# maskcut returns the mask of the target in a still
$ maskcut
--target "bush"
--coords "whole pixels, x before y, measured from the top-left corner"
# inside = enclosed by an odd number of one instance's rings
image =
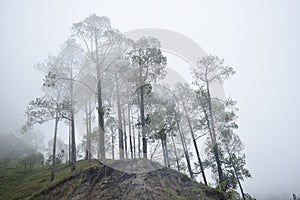
[[[35,153],[37,154],[33,154],[29,156],[25,156],[20,160],[20,164],[24,166],[25,170],[27,167],[32,168],[33,168],[35,164],[42,165],[44,164],[44,158],[43,154],[39,153]]]

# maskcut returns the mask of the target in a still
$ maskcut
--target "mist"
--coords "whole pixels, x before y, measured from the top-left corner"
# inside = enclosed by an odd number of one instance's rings
[[[8,138],[8,133],[18,138],[28,138],[20,134],[22,126],[26,123],[25,111],[30,101],[45,94],[43,87],[43,80],[47,73],[38,70],[34,67],[37,63],[45,61],[49,55],[57,55],[60,51],[63,44],[72,33],[71,28],[73,24],[81,21],[92,14],[108,17],[112,26],[118,29],[122,33],[145,28],[154,28],[174,31],[189,38],[199,45],[209,55],[216,55],[225,60],[226,65],[232,66],[237,73],[224,83],[222,91],[226,97],[231,97],[237,101],[238,113],[238,134],[245,146],[246,165],[253,177],[242,182],[245,191],[258,199],[291,199],[293,194],[300,195],[299,151],[300,137],[298,132],[299,98],[300,85],[298,76],[300,72],[299,50],[300,46],[300,2],[295,0],[283,1],[253,1],[249,2],[231,1],[172,1],[151,1],[147,2],[131,0],[127,1],[36,1],[29,1],[0,1],[0,22],[1,27],[0,38],[0,66],[2,77],[0,81],[0,134]],[[163,54],[168,58],[166,66],[168,73],[165,80],[172,87],[176,81],[191,84],[190,69],[192,65],[178,55],[162,50]],[[38,134],[44,146],[42,153],[46,154],[48,143],[53,137],[54,120],[41,125],[37,125],[31,131]],[[85,114],[81,109],[75,116],[77,145],[84,140],[85,122],[83,118]],[[68,145],[69,140],[68,127],[64,122],[60,122],[58,137]],[[97,126],[97,117],[95,113],[94,119],[92,126]],[[30,139],[23,142],[34,146]],[[74,90],[80,88],[80,84],[74,86]],[[92,85],[92,89],[97,90],[96,85]],[[89,90],[81,90],[81,94]],[[200,154],[205,154],[203,148]],[[83,97],[79,95],[77,101]]]

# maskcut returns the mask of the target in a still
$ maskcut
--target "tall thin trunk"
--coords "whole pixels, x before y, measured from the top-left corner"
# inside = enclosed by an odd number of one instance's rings
[[[237,169],[236,170],[235,160],[234,162],[233,158],[232,154],[231,154],[228,146],[226,145],[227,152],[229,155],[230,161],[232,165],[232,167],[234,171],[234,176],[238,183],[243,199],[243,200],[247,200],[246,199],[244,192],[244,191],[241,184],[240,179],[238,176]]]
[[[236,178],[241,192],[243,199],[243,200],[247,200],[246,199],[241,183],[239,177],[237,175],[237,171],[235,165],[233,165],[233,167],[235,175]]]
[[[204,169],[203,164],[201,160],[197,145],[196,140],[197,139],[193,138],[193,141],[195,148],[198,159],[198,160],[200,167],[202,175],[203,180],[206,186],[207,184],[208,186],[207,181]]]
[[[111,129],[111,137],[112,147],[111,145],[112,151],[112,159],[114,159],[114,131],[112,126]]]
[[[204,170],[202,161],[201,160],[200,154],[199,153],[198,148],[195,137],[191,121],[185,106],[184,101],[183,103],[183,107],[185,114],[187,118],[188,124],[192,138],[193,142],[196,152],[197,156],[201,171],[204,183],[205,183],[206,186],[207,184],[207,182]]]
[[[127,143],[127,138],[126,127],[125,112],[125,106],[122,113],[123,115],[123,126],[124,130],[123,128],[124,136],[124,140],[125,148],[125,152],[126,158],[128,158],[128,154]]]
[[[170,168],[169,156],[168,151],[167,144],[167,140],[165,137],[164,142],[165,150],[167,165],[167,167]]]
[[[132,126],[133,140],[133,146],[134,154],[134,158],[136,158],[136,145],[135,130],[135,126],[133,116],[133,112],[132,114]]]
[[[88,129],[89,127],[88,131],[87,140],[88,154],[88,158],[90,161],[92,156],[91,141],[92,125],[92,112],[91,105],[91,101],[89,98],[88,103]]]
[[[104,128],[104,111],[102,99],[102,91],[101,78],[102,80],[101,73],[100,64],[99,60],[98,43],[98,38],[96,33],[94,34],[96,57],[96,63],[97,79],[98,83],[97,84],[97,89],[98,97],[97,95],[98,105],[98,115],[99,133],[98,152],[98,160],[105,160],[105,147]]]
[[[165,147],[163,138],[161,138],[161,142],[163,153],[164,162],[164,166],[167,167],[167,161]]]
[[[141,144],[140,140],[141,136],[140,126],[138,126],[138,157],[141,158]],[[138,116],[138,121],[140,124],[140,120]]]
[[[75,114],[71,113],[71,120],[72,136],[72,141],[71,139],[72,145],[71,144],[72,148],[72,152],[71,165],[71,171],[74,171],[76,167],[75,168],[76,160],[76,150],[75,135],[75,128],[74,115]]]
[[[97,86],[98,92],[98,114],[99,132],[99,150],[98,159],[101,160],[105,160],[105,152],[104,135],[104,110],[102,100],[101,82],[101,78],[100,80],[99,78]]]
[[[73,89],[74,85],[72,81],[71,83],[71,115],[71,131],[72,129],[71,144],[72,148],[70,149],[72,150],[71,153],[72,156],[71,161],[71,171],[74,171],[76,167],[75,168],[76,160],[76,151],[75,134],[75,128],[74,111],[74,104]],[[71,64],[70,76],[71,80],[73,77],[73,69]]]
[[[172,133],[171,132],[171,137],[174,151],[176,159],[177,170],[180,172],[179,160],[176,148],[174,140],[174,137]]]
[[[242,186],[240,182],[240,180],[241,179],[237,178],[238,183],[242,194],[243,200],[247,200],[246,199]]]
[[[220,183],[224,181],[223,178],[223,174],[221,166],[221,162],[220,160],[219,153],[218,144],[216,143],[213,147],[213,153],[214,153],[217,165],[218,174],[219,178],[219,181]]]
[[[155,154],[159,144],[159,140],[157,140],[157,143],[154,148],[153,152],[149,152],[151,153],[150,158],[150,160],[152,160],[154,155]]]
[[[187,165],[191,179],[193,179],[194,176],[193,175],[192,168],[191,167],[190,160],[188,152],[186,143],[185,138],[183,134],[180,126],[178,120],[176,120],[178,128],[178,129],[180,136],[182,144],[184,151],[185,156],[187,163]]]
[[[129,99],[128,100],[128,124],[129,138],[130,149],[131,159],[133,158],[133,152],[132,141],[131,126],[130,114],[130,110]]]
[[[208,80],[206,80],[206,85],[208,101],[209,114],[210,118],[211,129],[212,133],[211,132],[212,138],[213,150],[215,157],[217,165],[218,174],[220,183],[223,182],[223,173],[221,165],[221,160],[220,162],[218,146],[216,139],[215,127],[213,114],[212,107],[212,102],[210,93],[209,84]]]
[[[119,87],[117,79],[117,77],[115,77],[116,90],[117,96],[117,106],[118,122],[118,130],[119,146],[119,153],[120,159],[124,159],[124,150],[123,133],[122,118],[121,107],[120,98]]]
[[[143,158],[147,158],[147,142],[146,135],[145,122],[144,105],[144,90],[143,86],[139,89],[141,89],[141,94],[140,92],[141,97],[140,102],[141,102],[140,111],[141,118],[142,130],[142,137],[143,153]]]
[[[56,146],[57,132],[59,119],[58,114],[56,111],[55,124],[54,133],[53,146],[52,161],[51,174],[50,181],[53,181],[54,179],[55,174],[55,170],[56,154]]]
[[[68,153],[69,153],[68,161],[69,165],[71,165],[72,151],[71,141],[72,139],[71,140],[72,136],[71,123],[71,121],[68,122],[69,128],[68,132],[69,130],[69,139],[68,137],[69,141],[68,140],[69,144],[69,149],[68,147],[69,151]]]
[[[86,107],[88,107],[86,104],[85,108],[86,122],[86,147],[85,156],[85,160],[89,160],[89,150],[88,145],[89,129],[89,121],[88,108]],[[85,103],[87,104],[89,103]]]

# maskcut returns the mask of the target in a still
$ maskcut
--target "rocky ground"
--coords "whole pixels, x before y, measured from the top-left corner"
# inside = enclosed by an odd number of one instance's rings
[[[52,199],[54,196],[56,199],[87,200],[126,199],[130,200],[143,199],[151,200],[166,199],[184,199],[193,200],[226,199],[223,193],[220,193],[215,190],[200,183],[193,181],[185,175],[171,169],[165,168],[154,162],[143,159],[133,159],[135,160],[112,161],[105,162],[105,164],[101,163],[97,166],[92,167],[84,170],[61,181],[51,188],[34,197],[36,199]],[[64,190],[71,191],[68,195],[64,191]],[[72,190],[68,189],[72,186]]]

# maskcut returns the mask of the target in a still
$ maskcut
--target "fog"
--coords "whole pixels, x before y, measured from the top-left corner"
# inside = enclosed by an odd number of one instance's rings
[[[124,32],[141,28],[158,28],[171,30],[182,34],[190,38],[200,45],[209,54],[213,54],[225,59],[225,63],[233,67],[237,73],[224,85],[225,93],[237,100],[239,109],[239,134],[246,146],[247,166],[252,174],[252,178],[242,183],[246,192],[259,199],[290,199],[293,193],[300,195],[299,151],[300,141],[298,124],[300,109],[300,85],[299,81],[300,67],[299,53],[300,49],[300,2],[296,0],[282,1],[253,1],[249,2],[233,1],[136,1],[33,1],[1,1],[0,2],[0,23],[1,27],[0,38],[0,65],[1,69],[0,90],[1,97],[0,104],[0,132],[18,132],[25,121],[24,112],[29,101],[43,94],[41,88],[44,74],[33,68],[36,63],[45,60],[49,54],[55,54],[63,43],[71,33],[70,29],[73,23],[77,22],[94,13],[100,16],[108,16],[113,26]],[[37,126],[37,130],[45,132],[48,140],[52,137],[52,121],[49,125]],[[176,59],[171,59],[170,63],[174,64]]]

